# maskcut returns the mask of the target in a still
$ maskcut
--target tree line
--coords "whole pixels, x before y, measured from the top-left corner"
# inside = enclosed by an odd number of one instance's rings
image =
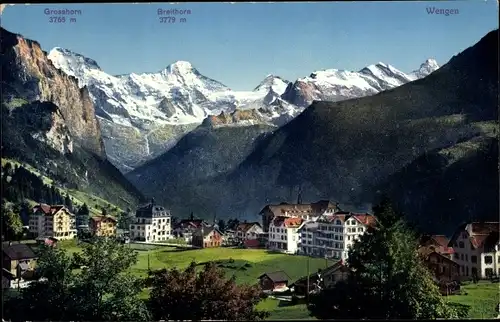
[[[23,167],[18,165],[12,166],[11,163],[6,163],[2,168],[2,178],[1,191],[2,197],[12,202],[22,202],[27,199],[48,204],[63,204],[72,211],[73,209],[73,201],[66,192],[65,196],[53,185],[45,184],[42,178]]]
[[[224,271],[213,263],[208,263],[200,270],[194,262],[184,270],[175,268],[150,271],[145,279],[132,274],[130,269],[138,262],[137,252],[110,239],[98,239],[84,245],[82,251],[71,256],[62,249],[44,246],[41,251],[37,268],[37,276],[46,278],[32,283],[28,288],[20,290],[20,294],[4,302],[4,318],[13,321],[48,320],[97,321],[196,320],[262,320],[269,316],[268,312],[257,309],[257,304],[265,298],[259,286],[237,284],[235,278],[227,278]],[[310,297],[307,307],[311,315],[319,319],[432,319],[465,318],[468,313],[468,307],[447,304],[432,278],[431,272],[426,268],[417,253],[418,237],[386,200],[374,208],[374,214],[378,220],[377,224],[361,237],[350,250],[346,264],[348,268],[347,278],[327,288],[320,282],[320,291]],[[141,293],[147,288],[148,294]]]

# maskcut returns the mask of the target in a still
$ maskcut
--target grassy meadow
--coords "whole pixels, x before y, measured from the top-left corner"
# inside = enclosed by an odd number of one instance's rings
[[[138,262],[130,269],[133,274],[143,277],[147,276],[148,262],[151,269],[173,268],[184,269],[194,260],[202,269],[203,264],[209,261],[215,261],[226,273],[228,277],[235,275],[237,283],[254,284],[262,273],[283,270],[290,276],[290,283],[307,274],[308,258],[303,256],[289,255],[269,252],[265,250],[240,249],[236,248],[219,248],[186,250],[173,247],[139,244],[132,244],[127,245],[138,252]],[[492,283],[488,281],[481,281],[477,284],[465,283],[461,286],[462,295],[454,295],[446,297],[447,301],[471,306],[468,318],[475,319],[490,319],[497,316],[495,309],[499,302],[500,288],[500,283]],[[276,320],[313,320],[305,304],[290,305],[289,302],[277,300],[271,297],[258,304],[258,308],[270,312],[269,319]],[[77,243],[75,239],[58,243],[69,253],[81,252],[81,248]],[[324,268],[327,264],[324,259],[314,258],[309,258],[309,272]],[[150,290],[144,289],[140,297],[147,298]],[[335,262],[329,261],[328,266]]]

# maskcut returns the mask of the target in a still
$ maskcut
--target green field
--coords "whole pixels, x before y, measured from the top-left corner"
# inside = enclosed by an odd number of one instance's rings
[[[181,269],[185,268],[193,261],[199,264],[214,260],[226,273],[228,277],[235,275],[237,283],[254,284],[262,273],[283,270],[288,274],[291,282],[307,274],[307,266],[308,258],[303,256],[290,255],[271,253],[265,250],[240,249],[232,248],[219,248],[188,250],[180,250],[174,247],[155,246],[136,244],[130,244],[131,248],[138,250],[138,263],[131,268],[134,275],[145,277],[147,273],[148,263],[151,269],[171,268],[175,267]],[[462,286],[462,295],[447,296],[448,301],[471,306],[469,318],[489,318],[496,317],[495,307],[499,302],[499,284],[483,281],[477,284],[466,284]],[[315,319],[310,316],[305,304],[287,305],[287,301],[281,301],[269,298],[258,304],[258,308],[270,312],[270,319]],[[309,270],[313,272],[326,267],[325,259],[309,258]],[[60,244],[71,253],[79,251],[80,247],[73,241],[68,241]],[[145,299],[148,295],[148,291],[146,288],[141,295]],[[332,265],[334,262],[329,261],[328,265]]]
[[[469,318],[480,319],[488,319],[496,317],[498,314],[495,310],[496,306],[500,303],[500,283],[492,283],[488,281],[481,281],[477,284],[469,283],[461,286],[462,294],[460,295],[455,295],[447,297],[448,301],[468,305],[471,307],[469,314]]]
[[[307,274],[307,265],[308,259],[310,272],[316,271],[334,263],[329,260],[328,264],[324,259],[312,258],[301,256],[273,253],[263,250],[224,248],[219,248],[188,250],[180,250],[174,247],[160,247],[147,251],[145,245],[129,244],[132,249],[144,248],[138,251],[138,263],[132,267],[133,274],[143,277],[147,276],[148,260],[151,269],[175,268],[184,269],[193,261],[200,264],[210,261],[217,261],[220,268],[225,271],[228,277],[235,275],[237,283],[254,284],[258,282],[258,277],[263,273],[284,270],[290,278],[290,283]],[[269,298],[260,303],[258,307],[271,313],[270,319],[308,319],[308,312],[304,304],[292,306],[285,306],[277,300]],[[73,241],[67,241],[59,244],[71,253],[79,251],[80,247]],[[145,298],[149,295],[147,289],[140,295]]]

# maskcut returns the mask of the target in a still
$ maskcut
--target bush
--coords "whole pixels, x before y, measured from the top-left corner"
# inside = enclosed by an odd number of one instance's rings
[[[459,318],[466,318],[469,316],[469,312],[471,307],[468,305],[461,304],[457,303],[450,302],[446,304],[457,312]]]
[[[246,263],[246,264],[243,265],[248,268],[252,266],[250,263]]]
[[[227,261],[230,263],[234,263],[234,259],[231,258]]]

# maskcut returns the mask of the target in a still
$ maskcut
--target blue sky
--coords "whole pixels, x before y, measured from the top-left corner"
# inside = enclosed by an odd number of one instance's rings
[[[7,7],[2,15],[2,27],[38,41],[46,52],[56,46],[69,49],[96,60],[103,70],[111,74],[137,73],[158,71],[177,60],[188,60],[204,75],[220,81],[236,90],[251,90],[268,74],[275,74],[292,81],[316,70],[331,68],[358,70],[367,65],[380,61],[388,63],[405,72],[414,70],[429,57],[435,58],[439,64],[444,64],[454,55],[475,43],[488,32],[498,27],[498,6],[495,0],[471,0],[467,1],[413,2],[332,2],[310,3],[227,3],[131,4],[19,5]],[[74,23],[50,24],[47,17],[42,11],[46,8],[81,9],[83,14]],[[170,9],[191,9],[191,15],[185,15],[186,23],[161,24],[157,15],[157,8]],[[438,8],[459,9],[458,15],[429,15],[426,8],[434,6]]]

